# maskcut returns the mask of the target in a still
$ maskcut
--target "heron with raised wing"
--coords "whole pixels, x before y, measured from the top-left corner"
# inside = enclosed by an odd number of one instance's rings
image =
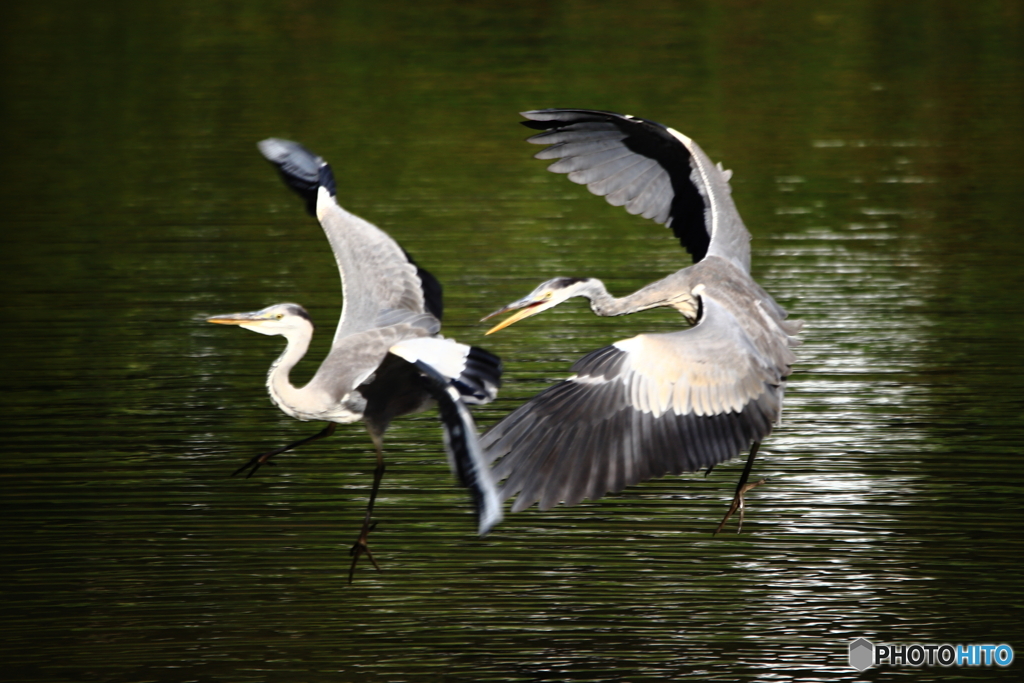
[[[362,553],[379,569],[368,545],[374,503],[385,468],[382,449],[384,431],[394,418],[438,405],[451,469],[474,496],[479,535],[485,535],[502,517],[500,502],[467,405],[493,401],[500,383],[501,361],[489,352],[440,337],[442,308],[440,284],[383,231],[339,206],[331,166],[296,142],[269,138],[259,143],[259,151],[276,166],[285,182],[305,200],[308,211],[317,217],[330,243],[342,278],[343,308],[330,351],[310,381],[302,387],[293,386],[288,374],[308,350],[314,327],[307,310],[295,303],[276,304],[258,311],[208,317],[207,322],[235,325],[263,334],[284,336],[288,345],[270,368],[266,383],[271,399],[285,414],[300,420],[327,420],[327,426],[317,434],[258,455],[234,472],[248,471],[248,477],[274,456],[332,434],[338,425],[363,420],[377,453],[374,481],[360,534],[353,546],[349,582]]]
[[[749,450],[730,508],[716,529],[716,535],[737,510],[742,529],[745,492],[764,482],[747,483],[759,445],[780,421],[786,378],[790,375],[801,322],[787,320],[787,313],[750,275],[750,236],[731,198],[730,173],[712,162],[695,142],[671,128],[638,117],[582,109],[549,109],[523,112],[525,126],[540,131],[527,141],[548,146],[535,157],[554,161],[548,170],[563,174],[615,205],[671,228],[693,260],[693,264],[624,297],[613,297],[599,279],[558,277],[539,285],[533,292],[484,318],[515,311],[488,334],[575,297],[586,298],[597,316],[619,316],[660,307],[676,309],[691,326],[677,332],[641,334],[590,353],[575,363],[573,376],[546,389],[499,422],[481,437],[503,500],[517,496],[511,511],[520,511],[539,501],[541,511],[560,503],[573,505],[651,478],[712,468]]]

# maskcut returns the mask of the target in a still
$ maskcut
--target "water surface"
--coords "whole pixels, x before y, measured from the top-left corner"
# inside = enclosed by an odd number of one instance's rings
[[[459,681],[869,680],[906,673],[922,680],[1015,679],[1012,669],[851,670],[845,661],[848,641],[1010,644],[1024,654],[1020,453],[1024,438],[1022,276],[1022,13],[1014,3],[951,4],[847,2],[835,6],[648,2],[639,7],[528,3],[503,11],[459,3],[372,8],[356,3],[159,3],[14,5],[3,12],[3,98],[4,314],[3,660],[12,680]],[[387,230],[446,286],[445,334],[499,352],[508,370],[501,398],[476,414],[485,428],[559,377],[586,351],[642,331],[676,329],[681,321],[666,312],[597,320],[582,303],[564,306],[486,339],[477,319],[555,275],[597,276],[622,295],[687,263],[670,232],[605,204],[533,160],[515,112],[545,106],[582,106],[630,112],[675,126],[734,171],[734,197],[752,233],[754,276],[806,325],[781,427],[764,445],[754,474],[771,480],[751,494],[743,533],[710,536],[732,494],[742,463],[644,484],[579,507],[511,515],[488,538],[477,539],[468,500],[449,475],[434,413],[400,419],[390,431],[373,547],[383,571],[362,567],[348,586],[348,556],[372,482],[373,448],[359,424],[286,457],[247,481],[227,476],[255,452],[313,433],[269,405],[262,379],[281,341],[204,324],[203,316],[293,300],[307,306],[320,329],[298,379],[313,374],[341,306],[337,274],[323,235],[256,152],[254,142],[271,135],[298,139],[333,162],[343,205]]]

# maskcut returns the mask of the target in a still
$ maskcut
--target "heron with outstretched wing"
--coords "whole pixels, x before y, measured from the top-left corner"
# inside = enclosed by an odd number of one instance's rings
[[[532,293],[486,317],[516,311],[487,334],[576,297],[587,298],[596,316],[619,316],[664,306],[678,311],[691,326],[675,332],[641,334],[590,353],[573,365],[574,375],[544,390],[480,437],[504,500],[517,496],[511,511],[522,511],[537,501],[542,511],[560,503],[574,505],[652,478],[712,468],[748,450],[749,454],[730,507],[715,534],[737,510],[743,523],[744,493],[763,482],[747,483],[757,450],[781,418],[784,391],[800,327],[750,275],[750,236],[733,202],[729,180],[732,173],[713,163],[693,140],[670,128],[638,117],[582,109],[551,109],[523,112],[525,126],[541,131],[527,141],[548,146],[535,157],[554,161],[548,170],[565,174],[611,204],[670,227],[693,259],[693,264],[621,298],[612,297],[599,279],[558,277],[541,284]]]
[[[266,382],[271,399],[283,412],[297,419],[328,421],[328,425],[315,435],[256,456],[233,474],[248,470],[250,476],[273,456],[332,434],[337,425],[363,420],[376,449],[377,466],[362,529],[353,548],[349,580],[362,553],[378,566],[368,548],[368,536],[373,527],[372,510],[384,470],[382,438],[391,420],[438,404],[450,466],[475,499],[479,535],[484,535],[503,517],[496,489],[478,442],[475,425],[465,404],[486,404],[496,396],[501,376],[501,361],[489,352],[440,337],[441,287],[435,278],[415,263],[394,240],[377,227],[345,210],[337,203],[335,181],[329,164],[296,142],[272,138],[259,143],[260,152],[277,167],[286,183],[304,199],[308,210],[317,217],[331,245],[342,278],[343,310],[329,353],[307,385],[295,387],[288,374],[307,351],[314,328],[306,309],[294,303],[277,304],[254,312],[212,316],[207,322],[236,325],[265,335],[283,335],[288,343],[282,355],[272,364]]]

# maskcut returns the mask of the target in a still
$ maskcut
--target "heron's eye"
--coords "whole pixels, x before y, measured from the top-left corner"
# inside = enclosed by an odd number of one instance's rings
[[[279,313],[274,317],[278,320],[280,320],[284,318],[283,313]]]

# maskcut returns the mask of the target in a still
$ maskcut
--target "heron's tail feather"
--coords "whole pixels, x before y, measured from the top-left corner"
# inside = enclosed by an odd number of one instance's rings
[[[325,187],[331,196],[337,194],[333,174],[329,166],[323,159],[300,144],[292,141],[275,138],[268,138],[258,143],[258,148],[262,155],[276,167],[285,183],[303,199],[310,214],[316,217],[316,207],[318,191],[321,186]]]

